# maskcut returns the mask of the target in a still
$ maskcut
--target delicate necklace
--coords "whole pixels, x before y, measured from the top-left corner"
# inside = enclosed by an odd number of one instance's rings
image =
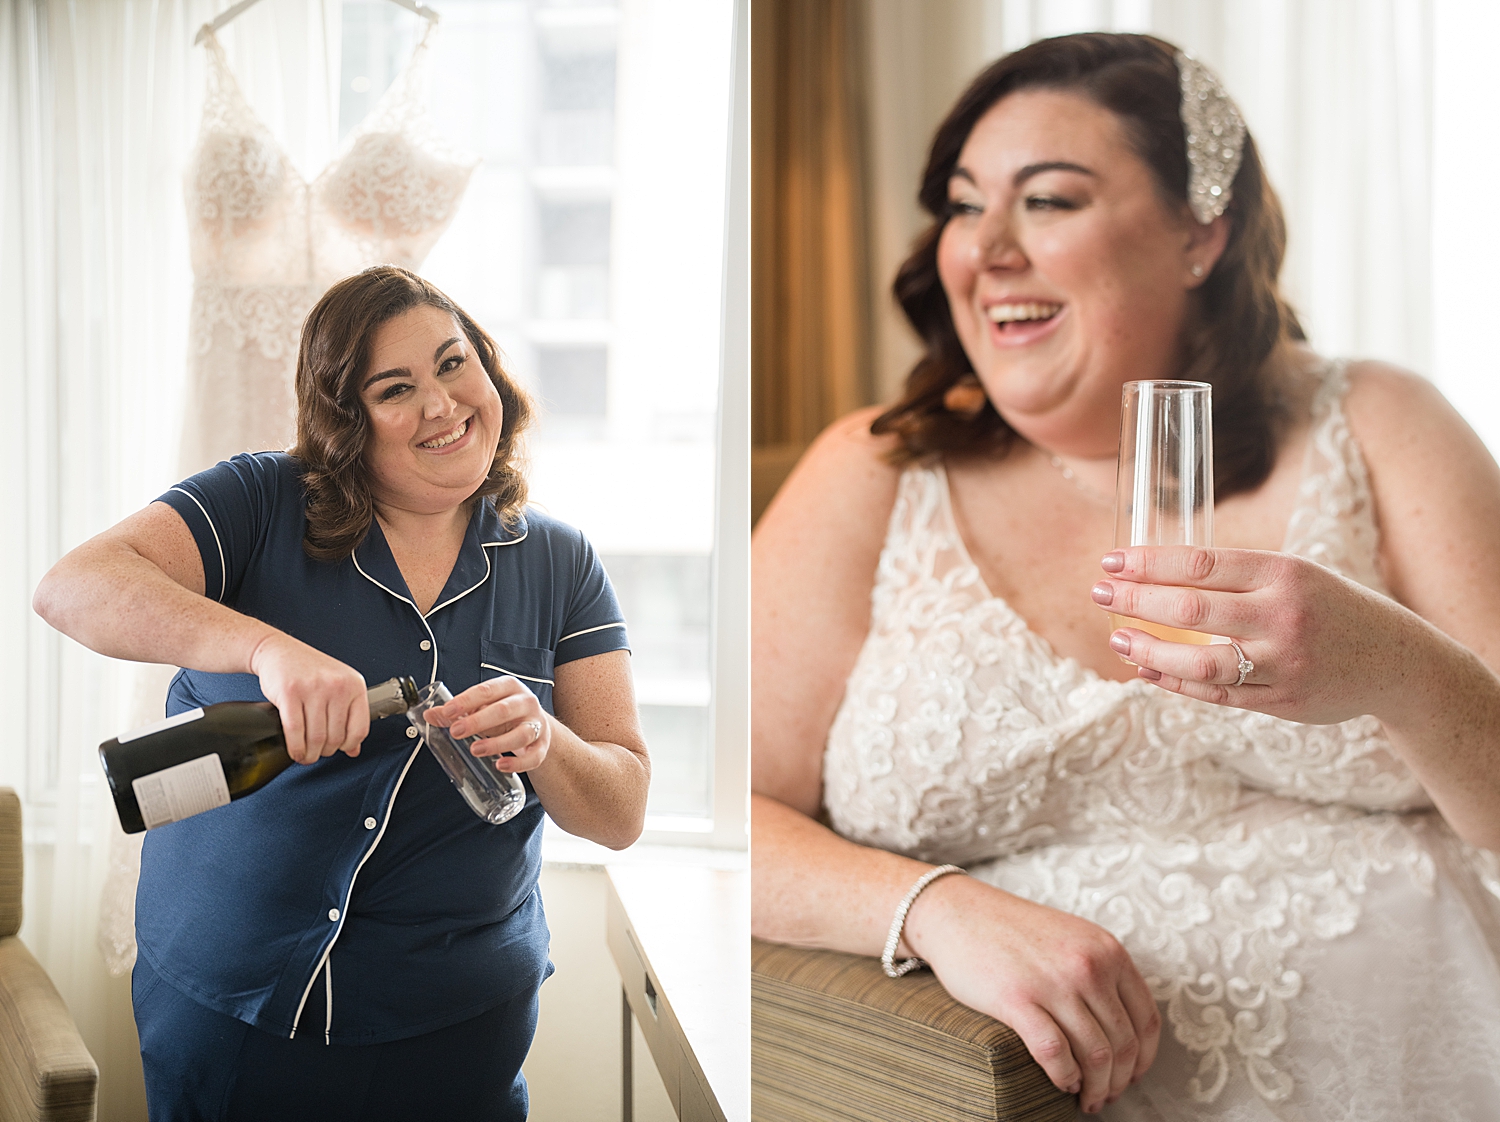
[[[1106,496],[1088,485],[1078,478],[1075,472],[1056,454],[1049,454],[1049,463],[1055,469],[1079,491],[1092,501],[1100,505],[1113,506],[1115,502],[1114,498]]]

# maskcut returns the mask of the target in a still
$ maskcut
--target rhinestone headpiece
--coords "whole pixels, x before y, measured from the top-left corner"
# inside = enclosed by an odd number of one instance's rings
[[[1241,165],[1246,126],[1238,110],[1213,73],[1186,53],[1180,51],[1175,55],[1180,77],[1181,100],[1180,114],[1184,127],[1189,168],[1188,195],[1189,204],[1198,222],[1205,225],[1224,212],[1231,199],[1231,184]]]

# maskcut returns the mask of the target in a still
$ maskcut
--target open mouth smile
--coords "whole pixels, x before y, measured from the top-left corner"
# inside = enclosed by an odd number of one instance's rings
[[[987,317],[1004,330],[1008,325],[1049,321],[1062,310],[1062,304],[1050,303],[1028,302],[1029,303],[1009,303],[993,305],[986,310]]]
[[[992,325],[990,338],[996,346],[1025,346],[1049,336],[1062,316],[1065,305],[1053,302],[1028,301],[993,304],[983,309],[983,313]]]
[[[463,437],[468,431],[472,422],[472,417],[466,419],[450,431],[419,444],[420,448],[436,450],[449,446]]]

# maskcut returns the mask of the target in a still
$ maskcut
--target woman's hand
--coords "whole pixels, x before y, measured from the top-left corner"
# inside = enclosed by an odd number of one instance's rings
[[[1204,701],[1258,711],[1310,724],[1333,724],[1368,712],[1379,716],[1398,694],[1414,653],[1412,641],[1429,626],[1397,603],[1306,559],[1275,552],[1187,547],[1136,547],[1110,552],[1101,563],[1109,576],[1093,587],[1093,601],[1112,612],[1159,624],[1233,638],[1252,666],[1240,683],[1240,657],[1232,644],[1194,645],[1166,641],[1134,628],[1122,628],[1111,635],[1110,647],[1139,667],[1139,674],[1165,689]]]
[[[263,694],[278,709],[289,756],[298,763],[309,764],[340,751],[355,758],[369,730],[369,711],[365,683],[361,675],[351,667],[280,631],[271,631],[256,644],[249,658],[250,671],[258,676]]]
[[[471,749],[474,756],[492,756],[496,767],[501,771],[526,772],[538,767],[546,759],[552,740],[552,717],[543,710],[536,695],[516,677],[507,675],[485,681],[464,691],[444,705],[427,711],[425,718],[438,727],[448,727],[454,738],[477,737]]]
[[[1150,1067],[1157,1052],[1162,1021],[1150,991],[1127,952],[1111,934],[1087,920],[1016,897],[968,876],[945,876],[920,894],[907,919],[907,933],[913,951],[927,961],[952,997],[1011,1026],[1059,1089],[1078,1094],[1081,1107],[1091,1114],[1115,1098]]]

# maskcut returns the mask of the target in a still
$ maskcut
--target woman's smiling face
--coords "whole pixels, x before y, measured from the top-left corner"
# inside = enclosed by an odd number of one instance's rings
[[[456,509],[483,483],[490,469],[501,436],[503,409],[499,394],[458,322],[443,310],[423,304],[381,324],[372,341],[368,368],[361,380],[360,395],[371,424],[364,457],[375,502],[425,514]]]
[[[1128,380],[1174,376],[1190,290],[1202,282],[1191,270],[1198,264],[1207,275],[1222,246],[1222,231],[1196,225],[1186,208],[1166,204],[1147,164],[1132,150],[1117,116],[1082,95],[1032,88],[1002,98],[978,121],[967,139],[948,187],[951,213],[939,239],[938,268],[959,338],[992,404],[1023,437],[1055,452],[1096,458],[1114,453],[1121,387]]]

